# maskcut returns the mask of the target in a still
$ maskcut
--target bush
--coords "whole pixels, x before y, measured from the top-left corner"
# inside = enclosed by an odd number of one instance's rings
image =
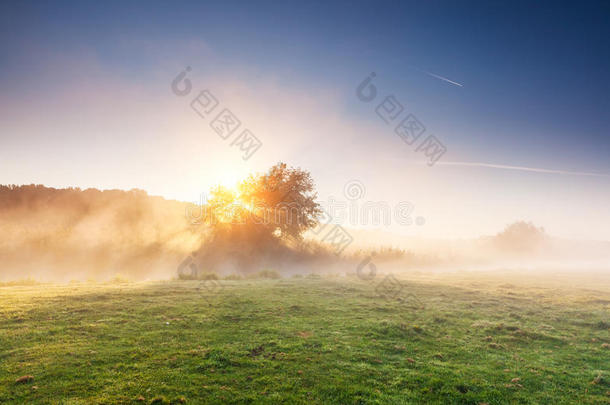
[[[107,282],[110,284],[118,284],[129,283],[130,281],[130,280],[122,275],[118,274],[116,276]]]
[[[281,279],[281,275],[277,272],[278,271],[265,269],[258,272],[258,273],[254,274],[253,278],[266,279]]]
[[[204,273],[193,274],[179,274],[178,277],[179,280],[218,280],[219,278],[217,274],[212,272],[202,272]]]
[[[28,286],[40,284],[39,282],[31,278],[27,278],[27,279],[18,280],[5,282],[0,282],[0,287],[9,286]]]
[[[197,276],[196,275],[188,274],[180,274],[179,272],[178,277],[178,279],[181,280],[196,280],[197,278]]]

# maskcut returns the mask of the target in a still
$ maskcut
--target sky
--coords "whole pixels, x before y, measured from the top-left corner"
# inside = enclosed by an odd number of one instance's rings
[[[152,194],[185,201],[195,201],[214,184],[231,185],[251,172],[262,172],[279,161],[311,171],[322,203],[342,200],[346,205],[385,202],[393,208],[407,202],[413,206],[411,225],[391,221],[388,231],[406,235],[439,238],[467,238],[496,233],[515,220],[530,220],[557,237],[610,240],[610,45],[610,5],[606,2],[411,2],[160,2],[52,2],[4,1],[0,5],[0,183],[108,189],[143,189]],[[224,140],[209,126],[218,112],[226,107],[242,122],[237,132]],[[397,125],[411,113],[426,129],[417,141],[409,145],[394,132]],[[247,127],[263,145],[246,161],[235,139]],[[199,116],[190,104],[205,89],[220,103],[210,116]],[[433,134],[447,151],[432,165],[418,145]],[[189,66],[190,93],[181,97],[172,91],[172,81]],[[403,110],[387,124],[378,113],[390,95]],[[374,72],[375,100],[362,101],[356,88]],[[348,200],[345,190],[356,185],[360,199]]]

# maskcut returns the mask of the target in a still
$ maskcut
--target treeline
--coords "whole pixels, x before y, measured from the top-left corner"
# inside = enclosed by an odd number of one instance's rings
[[[145,191],[136,189],[127,191],[69,188],[59,189],[36,185],[0,185],[0,281],[28,279],[60,281],[114,278],[118,275],[130,279],[167,279],[177,276],[180,263],[190,260],[189,275],[194,267],[196,273],[241,274],[246,277],[267,268],[274,268],[283,273],[308,272],[317,265],[336,263],[339,259],[331,250],[322,244],[303,240],[300,235],[304,223],[310,227],[315,222],[306,218],[308,222],[290,221],[283,216],[277,221],[260,221],[252,219],[263,211],[271,209],[276,194],[286,195],[285,187],[294,187],[297,191],[289,198],[301,198],[302,216],[315,214],[314,203],[300,194],[308,191],[309,181],[300,171],[283,166],[271,170],[265,179],[275,182],[271,191],[258,184],[248,186],[243,193],[257,194],[259,199],[263,196],[267,205],[260,204],[241,220],[236,220],[235,215],[243,215],[242,211],[228,210],[237,198],[227,191],[216,188],[206,209],[189,204],[148,195]],[[208,213],[202,217],[193,217],[193,213],[199,211]],[[249,177],[250,182],[260,181],[259,177]]]
[[[70,188],[62,189],[49,188],[42,185],[1,185],[0,191],[0,276],[4,279],[16,279],[31,277],[42,279],[70,279],[97,278],[119,274],[140,278],[156,278],[159,272],[166,272],[187,253],[200,247],[202,233],[186,220],[184,213],[187,204],[151,196],[141,190],[106,190]]]

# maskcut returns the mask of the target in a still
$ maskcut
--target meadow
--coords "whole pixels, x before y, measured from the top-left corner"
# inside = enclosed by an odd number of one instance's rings
[[[387,289],[381,283],[382,277],[368,282],[354,277],[308,276],[277,279],[198,281],[136,282],[0,285],[0,403],[56,404],[195,403],[226,404],[380,404],[449,403],[458,404],[567,403],[610,404],[610,285],[607,279],[578,283],[569,277],[484,276],[466,272],[435,276],[412,274],[400,279],[401,288]]]

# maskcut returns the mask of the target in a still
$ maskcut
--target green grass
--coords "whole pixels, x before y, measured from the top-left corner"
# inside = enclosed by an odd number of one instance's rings
[[[433,281],[429,279],[405,280],[401,299],[380,296],[373,283],[351,278],[308,278],[269,280],[221,280],[221,290],[210,289],[199,281],[151,283],[0,286],[0,403],[51,403],[74,404],[107,403],[143,403],[394,404],[420,403],[493,404],[516,403],[610,403],[609,290],[508,285],[498,280]],[[31,374],[35,380],[17,384],[16,378]]]

